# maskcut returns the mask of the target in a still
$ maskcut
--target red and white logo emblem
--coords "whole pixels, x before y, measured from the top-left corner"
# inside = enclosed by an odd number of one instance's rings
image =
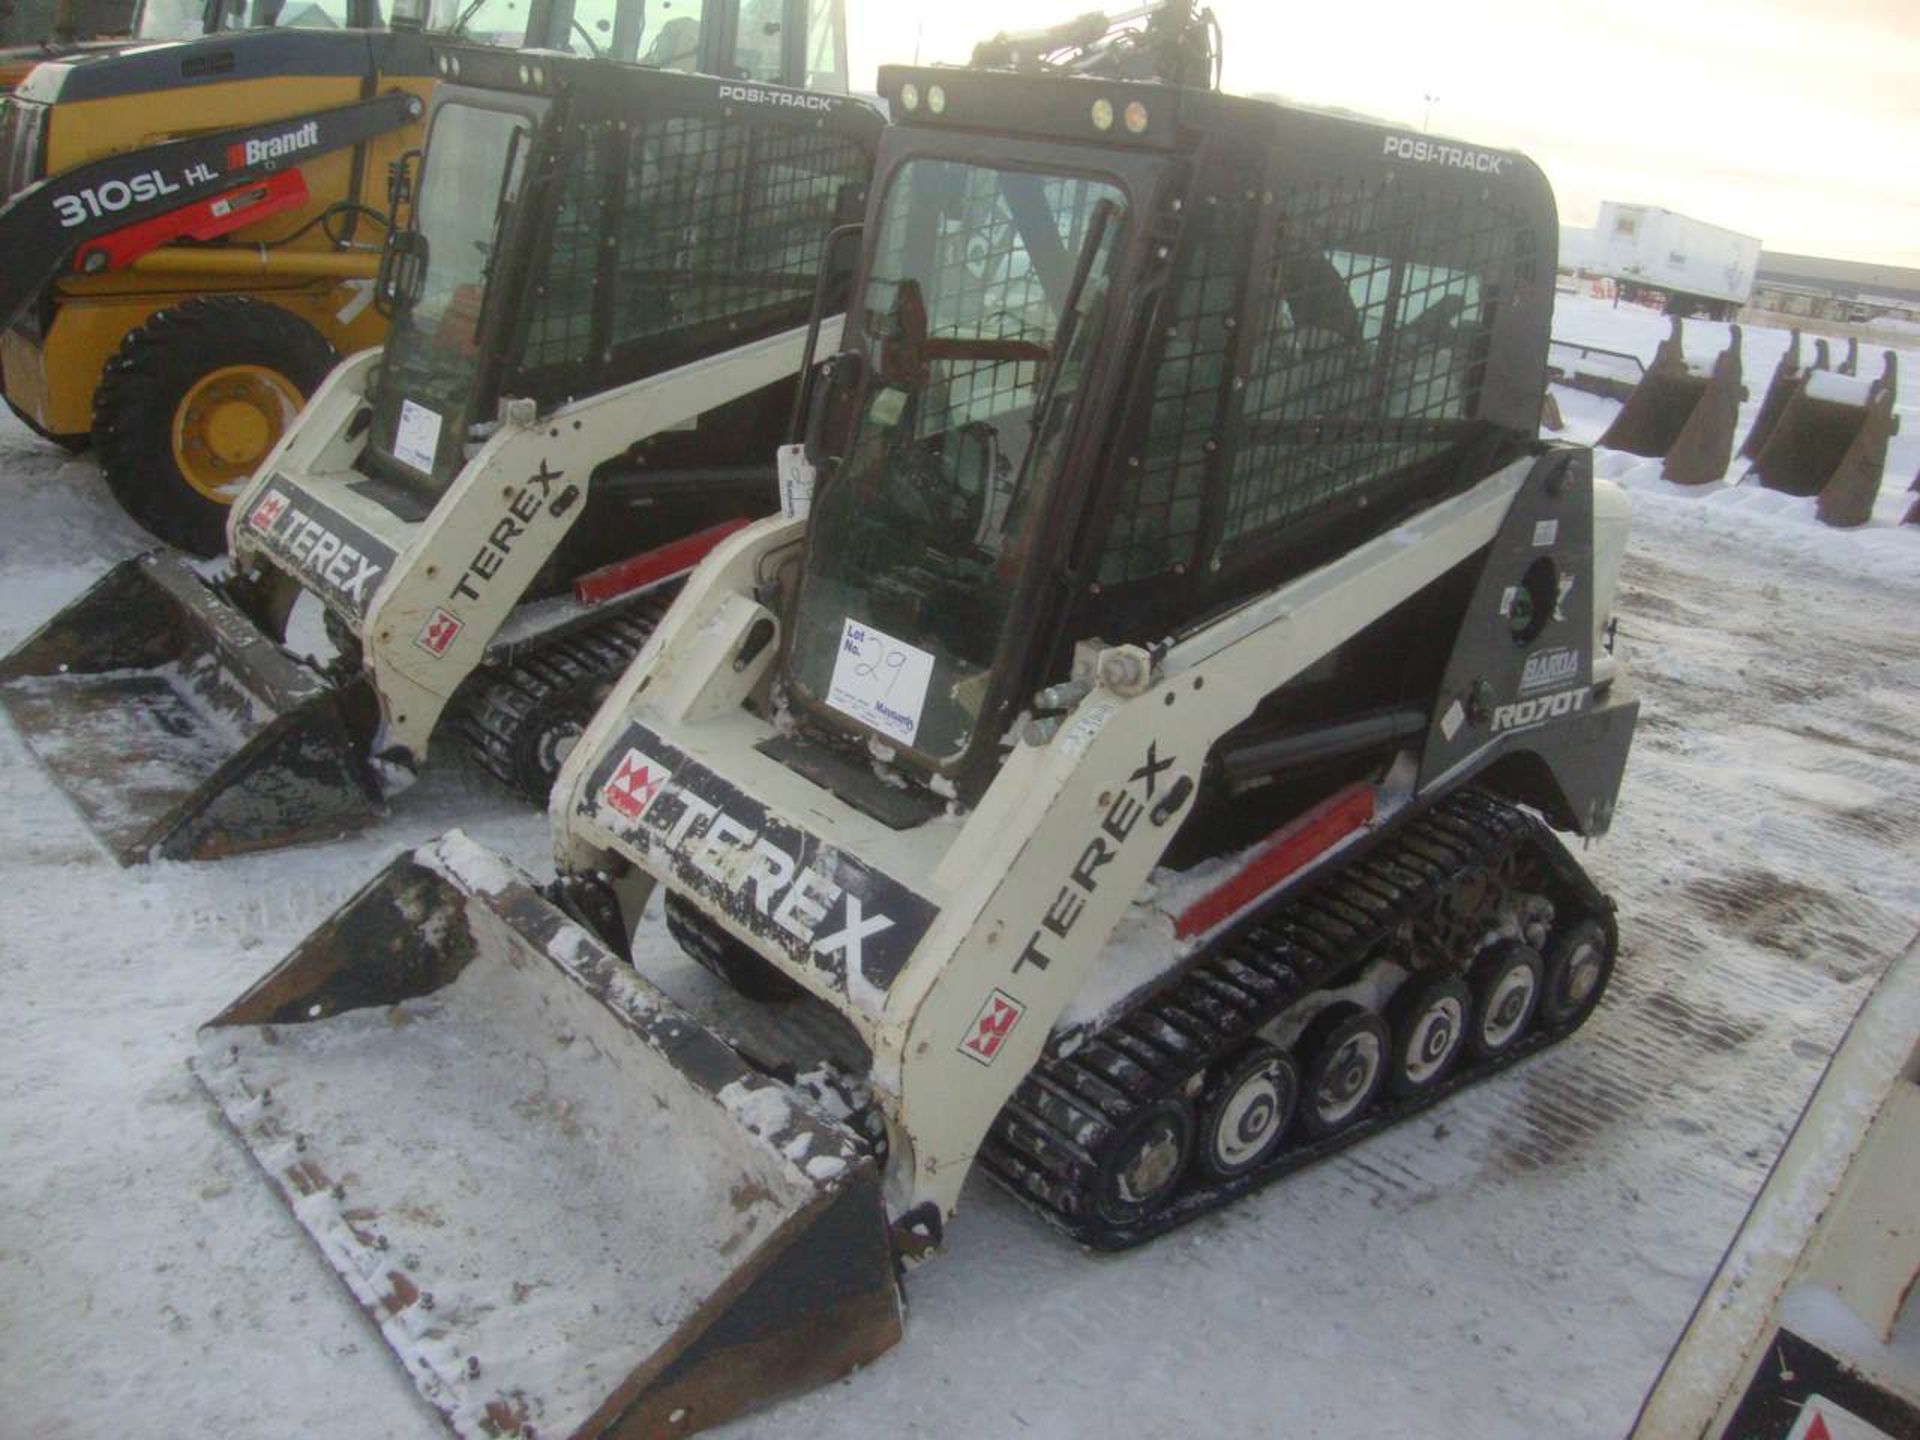
[[[602,803],[631,821],[639,821],[661,789],[671,780],[671,772],[636,748],[630,747],[601,793]]]
[[[995,988],[975,1017],[959,1048],[963,1054],[983,1065],[990,1065],[1024,1013],[1024,1007],[1009,995]]]
[[[437,608],[415,638],[415,644],[435,658],[443,656],[463,627],[463,622],[456,616],[444,609]]]
[[[288,506],[287,497],[279,492],[270,491],[258,503],[249,516],[249,525],[260,532],[269,532]]]
[[[1809,1394],[1786,1440],[1893,1440],[1887,1432],[1820,1394]]]

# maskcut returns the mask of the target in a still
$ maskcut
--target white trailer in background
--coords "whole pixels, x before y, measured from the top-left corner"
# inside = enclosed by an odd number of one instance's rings
[[[1616,279],[1627,299],[1636,291],[1664,296],[1666,312],[1680,316],[1703,314],[1719,320],[1728,320],[1750,298],[1762,241],[1661,208],[1604,201],[1583,263],[1586,271]]]

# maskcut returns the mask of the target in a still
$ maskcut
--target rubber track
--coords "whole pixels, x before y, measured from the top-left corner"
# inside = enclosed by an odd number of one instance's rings
[[[481,673],[462,706],[459,729],[475,762],[511,789],[544,806],[548,795],[528,795],[513,760],[530,733],[549,718],[555,705],[564,705],[574,696],[617,681],[652,634],[667,608],[668,601],[650,598],[596,624],[532,647],[507,666]]]
[[[1556,907],[1555,929],[1592,915],[1614,932],[1610,907],[1541,822],[1481,792],[1465,791],[1419,815],[1326,881],[1222,936],[1169,988],[1146,999],[1069,1052],[1038,1065],[1005,1105],[980,1153],[983,1165],[999,1182],[1082,1243],[1104,1250],[1128,1249],[1219,1208],[1238,1197],[1357,1142],[1571,1033],[1537,1027],[1498,1060],[1462,1063],[1444,1083],[1419,1096],[1399,1099],[1384,1089],[1364,1119],[1333,1136],[1294,1143],[1256,1170],[1222,1183],[1190,1163],[1181,1189],[1162,1211],[1121,1227],[1100,1217],[1091,1201],[1101,1147],[1140,1109],[1184,1092],[1192,1076],[1237,1052],[1263,1026],[1313,990],[1349,984],[1405,922],[1430,910],[1469,880],[1524,847],[1532,850]]]

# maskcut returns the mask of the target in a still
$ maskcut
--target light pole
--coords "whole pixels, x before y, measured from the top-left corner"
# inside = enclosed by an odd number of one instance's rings
[[[1430,93],[1423,95],[1424,106],[1422,131],[1426,134],[1429,128],[1432,107],[1441,100],[1439,96]]]

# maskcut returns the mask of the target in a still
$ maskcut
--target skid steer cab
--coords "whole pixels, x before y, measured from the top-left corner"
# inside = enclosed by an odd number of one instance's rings
[[[841,345],[804,399],[806,443],[782,456],[783,510],[718,542],[563,761],[549,804],[559,875],[545,888],[454,836],[401,858],[204,1034],[202,1077],[343,1277],[369,1304],[422,1390],[450,1409],[544,1399],[563,1317],[483,1336],[501,1287],[571,1272],[546,1259],[381,1282],[378,1255],[408,1252],[416,1216],[465,1144],[439,1115],[451,1093],[519,1115],[556,1106],[601,1117],[569,1144],[635,1165],[631,1203],[662,1239],[621,1245],[635,1293],[684,1297],[681,1229],[702,1198],[656,1199],[660,1178],[744,1177],[739,1213],[775,1196],[779,1262],[723,1235],[701,1336],[617,1368],[575,1345],[571,1373],[630,1374],[583,1426],[556,1400],[537,1433],[673,1435],[837,1374],[899,1333],[873,1291],[876,1249],[903,1267],[937,1250],[976,1163],[1070,1235],[1107,1249],[1142,1243],[1568,1037],[1602,1002],[1618,945],[1613,908],[1554,834],[1608,829],[1638,706],[1606,639],[1628,508],[1580,450],[1537,440],[1558,227],[1545,181],[1522,156],[1127,76],[1155,48],[1181,58],[1206,17],[1169,6],[1123,46],[1079,26],[1060,70],[882,69],[895,123],[884,133]],[[450,1056],[507,1058],[485,1083],[424,1072],[435,1025]],[[682,956],[632,938],[655,890]],[[752,1162],[770,1143],[812,1183],[775,1185]],[[356,1104],[334,1081],[348,1072],[372,1095],[432,1097],[411,1108]],[[679,1354],[712,1366],[710,1383],[680,1388]],[[558,1165],[524,1160],[531,1207]],[[1051,53],[1046,35],[1005,39],[1014,54]],[[634,1016],[632,1041],[583,1013]],[[783,1309],[755,1301],[775,1272]]]
[[[122,860],[206,857],[335,835],[372,817],[384,795],[426,761],[432,736],[451,727],[482,766],[523,795],[543,802],[562,755],[658,618],[662,594],[721,533],[775,508],[773,450],[789,426],[810,310],[834,226],[863,207],[881,119],[867,103],[837,95],[553,55],[438,46],[438,85],[409,223],[386,249],[378,300],[392,315],[387,344],[338,365],[243,490],[230,515],[231,573],[210,584],[162,553],[126,562],[0,666],[0,699]],[[324,661],[285,652],[288,619],[301,595],[316,597],[336,653]]]
[[[37,68],[0,112],[0,335],[0,387],[13,412],[44,437],[73,450],[94,446],[112,492],[133,517],[164,542],[203,556],[224,547],[226,511],[336,359],[382,342],[387,318],[371,301],[383,243],[411,193],[433,83],[460,71],[462,47],[521,47],[833,93],[845,92],[845,45],[839,0],[770,0],[741,14],[737,0],[647,6],[646,0],[487,0],[405,5],[388,32],[382,6],[358,0],[289,4],[209,0],[204,8],[149,6],[141,23],[201,38],[63,55]],[[544,55],[524,72],[551,70]]]

